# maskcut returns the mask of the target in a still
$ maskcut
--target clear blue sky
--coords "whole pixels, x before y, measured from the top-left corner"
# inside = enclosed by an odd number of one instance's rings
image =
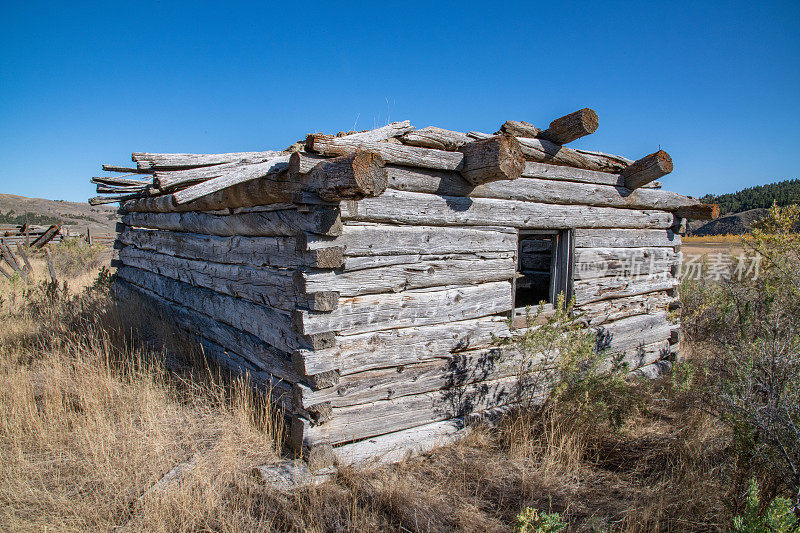
[[[4,0],[0,8],[0,192],[81,201],[95,194],[88,181],[103,163],[128,163],[132,152],[218,152],[281,149],[312,131],[330,132],[385,124],[387,120],[410,119],[416,127],[435,125],[456,130],[493,132],[507,119],[525,120],[544,127],[555,118],[588,105],[599,113],[600,129],[573,146],[621,154],[635,159],[662,147],[674,157],[676,172],[663,180],[667,188],[695,196],[800,176],[800,2],[577,3],[557,2],[435,2],[314,3],[158,2],[48,3]]]

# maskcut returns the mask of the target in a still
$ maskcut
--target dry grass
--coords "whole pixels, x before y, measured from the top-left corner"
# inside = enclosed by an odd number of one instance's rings
[[[706,415],[674,393],[668,382],[637,385],[650,395],[648,406],[617,431],[600,422],[588,428],[563,419],[556,413],[510,415],[497,427],[476,428],[463,442],[390,467],[341,470],[334,482],[281,495],[251,475],[252,467],[275,461],[279,429],[272,424],[272,414],[239,382],[227,382],[210,369],[187,377],[165,370],[161,353],[143,347],[122,327],[118,312],[103,291],[80,292],[94,280],[94,272],[69,282],[73,296],[48,306],[29,306],[21,284],[4,286],[0,345],[0,529],[14,531],[42,530],[217,531],[509,531],[518,512],[527,506],[563,513],[572,530],[657,531],[722,530],[730,517],[724,503],[732,497],[720,469],[728,448],[728,436]],[[197,461],[187,474],[157,491],[148,491],[175,466],[193,458]],[[122,310],[128,319],[137,310]]]

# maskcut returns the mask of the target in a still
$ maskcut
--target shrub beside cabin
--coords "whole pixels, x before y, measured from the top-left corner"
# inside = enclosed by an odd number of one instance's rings
[[[121,201],[123,216],[117,235],[118,267],[115,289],[118,298],[144,298],[204,346],[204,352],[234,371],[245,371],[271,394],[290,420],[290,444],[317,466],[422,448],[460,430],[467,416],[504,406],[510,401],[516,377],[513,353],[499,360],[496,339],[525,324],[525,308],[544,302],[546,314],[561,293],[573,299],[610,354],[625,358],[632,370],[652,375],[674,358],[678,348],[678,327],[667,316],[676,305],[681,228],[687,219],[711,219],[719,213],[717,208],[663,189],[654,181],[672,170],[671,159],[663,150],[637,160],[562,146],[597,129],[597,114],[586,108],[555,121],[544,131],[524,122],[507,121],[497,134],[462,133],[431,127],[417,130],[404,121],[367,132],[334,135],[313,134],[285,151],[220,154],[133,154],[136,169],[106,165],[102,168],[135,176],[93,178],[103,196],[92,203]]]

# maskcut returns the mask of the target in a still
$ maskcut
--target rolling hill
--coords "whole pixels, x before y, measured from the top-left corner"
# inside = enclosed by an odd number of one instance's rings
[[[28,212],[28,221],[33,224],[51,224],[56,223],[77,225],[91,228],[93,232],[106,233],[113,232],[119,217],[116,212],[116,207],[105,205],[92,207],[86,203],[25,197],[7,194],[0,194],[0,224],[19,224],[25,221],[25,213]]]

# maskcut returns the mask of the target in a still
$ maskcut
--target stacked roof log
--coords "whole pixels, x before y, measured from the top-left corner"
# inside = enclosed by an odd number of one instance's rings
[[[122,220],[117,232],[118,267],[115,289],[120,298],[145,301],[166,313],[201,344],[206,353],[237,372],[247,372],[281,405],[290,421],[292,446],[319,465],[389,451],[449,436],[474,413],[487,413],[512,403],[518,360],[496,341],[513,334],[514,292],[519,269],[546,269],[546,255],[521,257],[521,235],[569,233],[569,291],[587,327],[596,328],[610,353],[626,359],[632,370],[648,368],[676,354],[679,345],[668,313],[675,305],[680,259],[680,219],[717,217],[717,207],[665,190],[656,181],[672,171],[672,159],[661,149],[638,160],[563,146],[596,130],[600,121],[588,107],[551,122],[544,131],[524,121],[505,121],[496,134],[454,131],[433,126],[416,129],[406,120],[373,130],[332,135],[314,133],[284,151],[201,154],[133,153],[134,167],[103,164],[103,169],[124,175],[92,178],[101,195],[90,203],[121,202]]]

